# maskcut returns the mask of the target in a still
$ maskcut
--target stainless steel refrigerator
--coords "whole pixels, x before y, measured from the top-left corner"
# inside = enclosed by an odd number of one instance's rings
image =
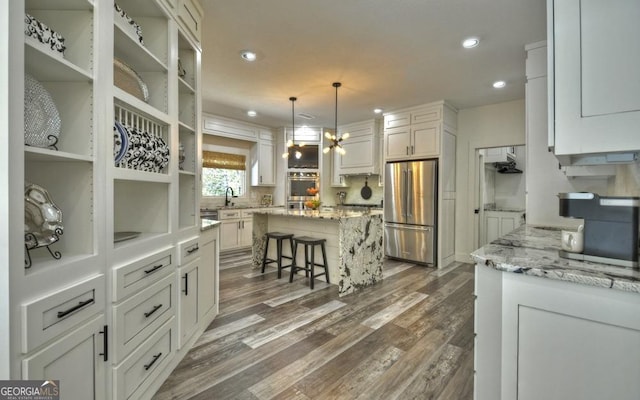
[[[390,257],[426,264],[435,264],[436,254],[437,176],[437,160],[425,160],[422,161],[390,162],[385,165],[384,204],[384,219],[385,223],[384,236],[385,254]]]

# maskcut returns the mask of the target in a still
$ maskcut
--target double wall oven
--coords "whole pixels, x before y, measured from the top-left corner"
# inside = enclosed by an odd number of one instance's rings
[[[319,174],[317,171],[297,172],[290,171],[287,175],[287,209],[304,209],[304,202],[306,201],[315,199],[317,197],[308,194],[307,189],[312,188],[319,189]]]

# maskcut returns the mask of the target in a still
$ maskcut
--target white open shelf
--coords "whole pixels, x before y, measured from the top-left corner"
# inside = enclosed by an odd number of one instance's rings
[[[68,63],[71,68],[76,68],[80,71],[87,71],[87,75],[90,76],[93,69],[93,8],[86,8],[87,2],[78,2],[77,6],[82,7],[79,9],[63,9],[53,10],[43,4],[37,4],[45,8],[31,7],[32,3],[27,1],[26,12],[34,17],[64,38],[65,49],[63,59],[61,54],[42,47],[45,52],[51,52],[56,57],[61,57],[63,63]],[[29,45],[28,47],[36,48],[42,46],[37,40],[27,37]],[[29,61],[28,65],[35,66],[35,64],[31,64],[31,60],[26,60]]]
[[[79,155],[77,154],[37,147],[25,146],[25,161],[28,162],[93,162],[93,158],[91,156]]]

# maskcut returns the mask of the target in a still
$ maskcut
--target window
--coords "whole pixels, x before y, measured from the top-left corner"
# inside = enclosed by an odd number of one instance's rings
[[[202,195],[205,197],[224,196],[228,187],[231,187],[234,195],[241,196],[245,195],[246,175],[246,157],[242,155],[217,152],[207,151],[203,151],[202,186]]]

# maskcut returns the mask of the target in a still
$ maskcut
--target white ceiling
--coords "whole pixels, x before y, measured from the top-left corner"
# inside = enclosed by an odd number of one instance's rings
[[[374,118],[373,108],[378,107],[388,111],[444,99],[460,109],[524,98],[525,68],[525,44],[546,40],[546,0],[203,0],[205,15],[203,25],[203,111],[272,127],[291,126],[291,96],[298,97],[295,111],[315,115],[313,121],[296,117],[296,125],[334,126],[335,91],[331,84],[339,80],[338,125]],[[461,47],[462,39],[477,35],[481,40],[479,47],[468,50]],[[240,50],[249,49],[258,53],[259,60],[251,64],[240,58]],[[506,80],[507,86],[499,91],[491,87],[494,80]],[[250,108],[259,115],[253,119],[245,115]]]

